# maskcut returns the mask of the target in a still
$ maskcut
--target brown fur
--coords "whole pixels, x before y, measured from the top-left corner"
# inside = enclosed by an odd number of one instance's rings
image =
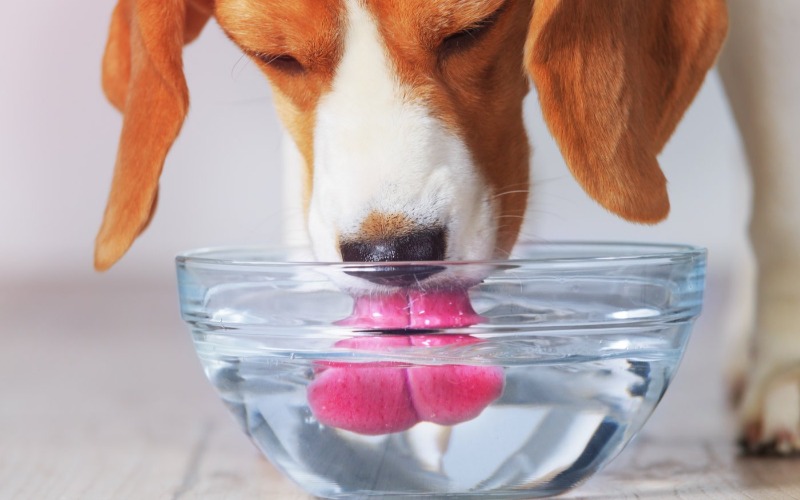
[[[411,233],[416,227],[415,222],[402,214],[395,213],[389,214],[376,212],[372,211],[364,219],[361,224],[358,232],[360,241],[372,241],[386,239]]]
[[[544,116],[575,178],[599,204],[629,220],[650,223],[664,219],[669,209],[665,179],[655,159],[699,88],[724,39],[727,23],[724,0],[535,0],[474,0],[400,1],[363,0],[377,20],[397,76],[414,95],[408,97],[426,102],[437,116],[465,141],[496,197],[500,212],[498,246],[507,252],[516,240],[527,200],[529,150],[523,126],[521,104],[528,87],[523,67],[527,69],[538,89]],[[104,86],[109,99],[126,115],[109,203],[96,246],[96,268],[105,270],[121,257],[152,216],[162,163],[182,124],[189,102],[181,66],[181,47],[196,36],[211,13],[213,0],[120,0],[113,17],[104,64]],[[217,0],[212,11],[227,34],[261,66],[273,85],[278,113],[297,143],[309,173],[313,165],[313,132],[316,104],[330,86],[342,50],[342,4],[340,0]],[[469,50],[442,57],[435,51],[443,38],[495,12],[502,6],[494,26]],[[291,54],[304,66],[301,74],[276,70],[264,57]]]
[[[609,210],[631,221],[653,223],[664,219],[670,211],[666,183],[656,158],[701,85],[721,46],[727,31],[727,15],[724,0],[536,0],[526,50],[526,63],[536,85],[545,118],[573,174],[589,195]]]
[[[229,37],[247,53],[263,71],[273,86],[274,99],[279,116],[294,139],[307,167],[306,205],[311,193],[311,167],[313,163],[313,132],[316,106],[321,96],[329,90],[341,53],[342,35],[341,31],[343,6],[340,0],[296,0],[292,2],[277,0],[217,0],[216,16],[220,25]],[[271,56],[292,54],[306,69],[301,75],[288,74],[272,67],[256,55]]]
[[[110,34],[103,63],[103,85],[109,100],[124,113],[124,118],[114,176],[104,219],[96,241],[95,268],[105,270],[119,260],[151,219],[157,197],[158,181],[166,155],[179,132],[188,108],[188,93],[182,71],[182,46],[196,37],[210,15],[210,1],[164,2],[160,0],[121,0],[113,12]]]

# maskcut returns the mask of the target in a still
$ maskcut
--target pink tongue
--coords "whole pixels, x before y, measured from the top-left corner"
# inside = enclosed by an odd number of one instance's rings
[[[481,317],[473,310],[466,289],[433,292],[403,291],[388,295],[368,295],[356,297],[354,310],[351,316],[338,323],[342,325],[363,328],[380,328],[405,329],[467,327],[480,322]]]
[[[308,398],[311,409],[318,421],[325,425],[371,435],[404,431],[422,420],[451,426],[474,418],[503,392],[504,374],[500,367],[450,365],[434,366],[393,366],[393,362],[359,363],[328,362],[320,365],[314,381],[308,386]],[[480,318],[472,309],[465,290],[429,294],[412,293],[358,298],[352,315],[339,324],[364,328],[427,328],[464,327],[477,323]],[[479,343],[479,339],[466,335],[384,335],[367,337],[355,337],[337,342],[336,346],[370,352],[381,352],[412,346],[420,348],[459,344],[465,345]]]

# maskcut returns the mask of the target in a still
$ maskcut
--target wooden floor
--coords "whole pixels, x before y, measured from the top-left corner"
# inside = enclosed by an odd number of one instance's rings
[[[174,286],[169,283],[110,289],[112,279],[99,279],[91,286],[26,285],[22,287],[0,284],[0,312],[3,326],[0,341],[0,499],[307,499],[300,489],[279,475],[240,432],[207,383],[196,360],[187,331],[179,319]],[[741,459],[733,445],[734,433],[722,396],[718,349],[721,337],[713,331],[713,304],[708,315],[702,320],[677,379],[644,431],[609,468],[570,494],[566,498],[616,499],[625,498],[800,499],[800,459]]]

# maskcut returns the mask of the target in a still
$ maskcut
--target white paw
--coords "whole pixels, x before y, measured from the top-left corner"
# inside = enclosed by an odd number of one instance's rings
[[[746,453],[787,455],[800,453],[800,356],[792,349],[796,345],[787,345],[784,352],[765,352],[756,360],[755,369],[751,371],[747,381],[740,409],[741,443]],[[794,344],[800,343],[800,335],[794,339]]]

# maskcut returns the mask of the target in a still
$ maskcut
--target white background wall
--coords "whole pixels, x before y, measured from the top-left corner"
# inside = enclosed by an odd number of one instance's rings
[[[105,100],[100,89],[100,61],[113,2],[96,0],[73,2],[41,0],[37,2],[6,2],[0,21],[0,287],[26,282],[77,280],[91,282],[106,280],[173,279],[172,258],[177,252],[199,246],[273,242],[280,237],[282,220],[279,124],[273,110],[264,78],[211,23],[199,40],[185,50],[185,67],[192,98],[191,113],[164,169],[158,215],[121,264],[106,275],[97,275],[91,270],[93,239],[99,226],[110,182],[121,118]],[[749,202],[742,149],[717,77],[713,74],[663,155],[662,164],[669,180],[673,211],[669,221],[656,227],[639,227],[622,222],[593,204],[572,180],[544,126],[534,99],[528,99],[528,120],[535,150],[532,218],[523,233],[541,239],[653,240],[686,242],[710,247],[715,280],[723,284],[735,279]],[[716,288],[721,297],[730,292],[727,285]]]

